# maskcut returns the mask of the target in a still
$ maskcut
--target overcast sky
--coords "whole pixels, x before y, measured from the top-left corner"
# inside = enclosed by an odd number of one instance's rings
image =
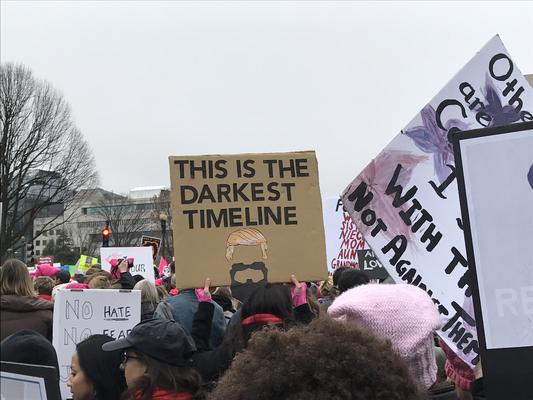
[[[326,196],[337,195],[399,131],[493,35],[499,34],[522,73],[533,73],[533,2],[260,2],[177,2],[105,1],[37,2],[1,1],[1,60],[27,64],[37,77],[46,79],[62,92],[71,105],[76,122],[92,148],[103,188],[123,193],[136,186],[169,185],[168,155],[176,155],[317,150],[322,193]]]

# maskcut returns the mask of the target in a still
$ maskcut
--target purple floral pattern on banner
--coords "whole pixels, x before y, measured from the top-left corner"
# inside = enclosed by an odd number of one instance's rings
[[[412,154],[406,152],[391,150],[385,150],[380,153],[363,171],[351,184],[345,191],[345,195],[362,182],[366,183],[370,192],[374,193],[374,197],[372,201],[372,207],[376,214],[382,219],[387,221],[387,230],[383,233],[387,238],[391,239],[398,235],[403,235],[408,239],[412,237],[412,233],[409,226],[407,226],[400,216],[399,209],[392,205],[392,196],[383,195],[391,179],[393,172],[398,164],[402,164],[402,172],[398,178],[396,183],[405,187],[411,179],[411,175],[413,171],[418,164],[428,159],[425,156]],[[371,227],[364,224],[358,224],[357,227],[363,234],[366,238],[370,235]],[[399,208],[404,211],[409,207],[407,205],[403,205]]]
[[[433,154],[434,166],[435,173],[440,183],[442,183],[450,173],[450,169],[447,165],[454,165],[453,150],[451,144],[448,139],[448,130],[454,127],[464,131],[469,128],[468,124],[456,119],[449,119],[444,126],[447,130],[443,130],[438,127],[436,120],[436,114],[434,108],[428,104],[422,110],[420,114],[422,121],[422,125],[406,129],[402,133],[411,138],[416,146],[422,151],[429,154]]]
[[[487,74],[484,90],[482,91],[485,97],[486,103],[483,111],[490,116],[491,120],[489,126],[493,127],[511,124],[520,120],[520,115],[515,108],[509,105],[502,106],[502,102],[498,94],[498,91],[494,85],[490,77]]]

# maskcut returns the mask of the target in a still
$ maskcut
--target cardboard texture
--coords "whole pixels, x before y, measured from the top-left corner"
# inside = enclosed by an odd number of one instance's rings
[[[301,280],[320,280],[327,277],[322,207],[318,179],[318,168],[315,152],[308,152],[198,156],[184,157],[169,157],[171,180],[171,197],[174,237],[174,247],[176,256],[176,281],[179,288],[190,288],[202,286],[206,277],[211,277],[212,286],[264,282],[288,282],[293,273]]]
[[[425,290],[438,306],[443,325],[438,332],[445,342],[466,362],[474,364],[478,361],[478,348],[465,248],[452,147],[448,140],[448,132],[533,120],[533,91],[508,53],[499,37],[495,36],[483,47],[389,144],[347,187],[342,196],[344,206],[372,249],[396,282],[413,284]]]

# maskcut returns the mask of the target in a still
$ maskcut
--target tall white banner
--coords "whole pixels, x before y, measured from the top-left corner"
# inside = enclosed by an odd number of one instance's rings
[[[478,345],[472,308],[471,292],[452,148],[447,136],[450,131],[489,127],[533,120],[533,90],[510,57],[498,35],[488,42],[359,175],[348,185],[342,196],[343,204],[373,250],[396,282],[409,283],[424,289],[437,305],[442,319],[441,337],[464,360],[472,364],[477,361]]]

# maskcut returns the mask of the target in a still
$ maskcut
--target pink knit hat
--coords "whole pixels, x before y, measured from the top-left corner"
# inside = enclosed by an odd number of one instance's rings
[[[47,277],[55,278],[56,274],[60,271],[60,269],[51,265],[47,264],[41,264],[36,266],[36,268],[34,272],[30,273],[30,276],[34,277],[34,278],[42,276],[49,276]]]
[[[88,284],[73,282],[71,283],[70,283],[64,288],[67,289],[90,289],[89,285]]]
[[[367,284],[350,289],[339,296],[328,309],[328,313],[332,318],[360,323],[371,331],[377,336],[391,341],[392,345],[406,362],[414,379],[424,388],[429,388],[436,380],[437,368],[434,349],[433,332],[441,326],[436,306],[426,292],[412,285],[402,284]]]

